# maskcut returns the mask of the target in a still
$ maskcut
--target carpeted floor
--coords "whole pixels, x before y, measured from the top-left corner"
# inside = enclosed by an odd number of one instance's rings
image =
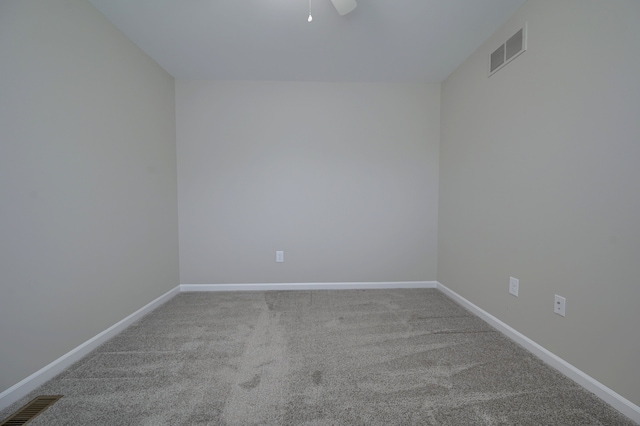
[[[370,425],[633,425],[631,421],[549,367],[436,290],[371,290],[199,293],[183,293],[157,309],[21,401],[0,412],[0,420],[38,394],[61,394],[65,396],[30,424],[34,425]]]

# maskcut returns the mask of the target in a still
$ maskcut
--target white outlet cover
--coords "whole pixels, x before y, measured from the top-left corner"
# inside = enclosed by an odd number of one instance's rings
[[[554,302],[554,313],[555,313],[564,317],[566,316],[566,298],[563,297],[558,295],[555,295]]]
[[[517,297],[518,297],[519,289],[519,280],[513,277],[510,277],[509,286],[509,293]]]
[[[284,252],[282,251],[276,251],[276,262],[280,263],[283,262],[284,262]]]

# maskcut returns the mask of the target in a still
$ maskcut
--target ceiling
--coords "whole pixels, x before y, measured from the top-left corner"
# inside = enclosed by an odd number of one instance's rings
[[[348,15],[339,16],[330,0],[311,0],[313,22],[307,23],[309,0],[88,0],[128,37],[177,79],[315,81],[344,81],[441,82],[514,13],[527,0],[358,0],[358,7]]]

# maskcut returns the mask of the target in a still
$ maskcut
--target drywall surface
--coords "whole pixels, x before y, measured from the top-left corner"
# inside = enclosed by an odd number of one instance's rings
[[[175,142],[175,99],[173,78],[128,40],[92,6],[83,0],[3,0],[0,4],[0,232],[0,391],[5,390],[176,286],[178,282],[177,205]]]
[[[180,277],[183,284],[408,281],[435,279],[436,274],[438,162],[440,85],[274,82],[217,82],[176,80],[176,97],[180,239]],[[276,250],[284,250],[284,263],[275,263]]]
[[[512,18],[442,84],[438,275],[439,281],[636,404],[640,404],[640,370],[638,364],[640,349],[640,219],[640,57],[637,53],[640,36],[640,3],[634,0],[592,1],[564,0],[529,0]],[[497,73],[488,78],[488,55],[528,22],[528,50]],[[553,313],[554,294],[566,297],[566,319]],[[519,298],[508,295],[509,275],[520,279]]]

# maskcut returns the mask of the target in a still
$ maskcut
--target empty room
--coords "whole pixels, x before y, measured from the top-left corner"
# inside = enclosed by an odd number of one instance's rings
[[[636,0],[188,0],[1,0],[0,5],[0,425],[640,425],[640,2]]]

